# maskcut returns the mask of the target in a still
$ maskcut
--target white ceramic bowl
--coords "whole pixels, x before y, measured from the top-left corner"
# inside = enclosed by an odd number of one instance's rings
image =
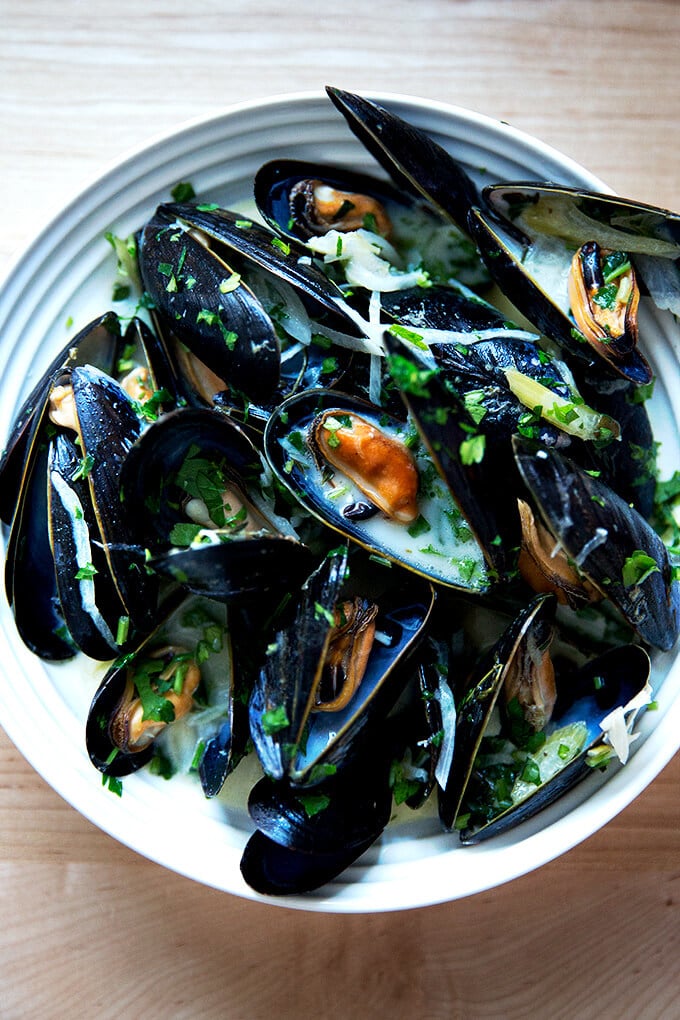
[[[5,438],[21,399],[70,334],[109,307],[114,260],[103,234],[109,229],[123,237],[138,227],[179,180],[190,180],[201,197],[229,206],[248,198],[254,171],[268,159],[286,156],[377,169],[322,93],[288,95],[231,108],[222,115],[193,123],[129,156],[94,183],[49,224],[12,267],[0,295],[0,437]],[[26,650],[17,637],[11,613],[4,601],[0,609],[0,723],[29,762],[72,806],[119,841],[169,868],[227,892],[261,900],[242,880],[238,863],[251,826],[236,791],[248,781],[237,772],[223,798],[207,802],[196,783],[177,778],[169,783],[141,773],[126,779],[121,800],[105,790],[85,751],[84,718],[103,668],[79,661],[68,666],[46,666]],[[351,868],[316,894],[266,901],[329,912],[378,911],[419,906],[470,895],[520,876],[556,857],[596,831],[632,801],[662,769],[680,745],[680,668],[672,653],[655,657],[654,674],[659,709],[641,720],[642,736],[627,767],[595,774],[546,812],[509,834],[473,848],[460,848],[455,836],[442,833],[432,813],[399,821]],[[427,131],[484,180],[549,180],[606,191],[601,182],[558,152],[500,122],[452,106],[394,95],[371,96]],[[662,474],[667,476],[679,459],[680,374],[677,330],[664,316],[644,312],[646,349],[659,380],[652,407],[656,436],[662,440]]]

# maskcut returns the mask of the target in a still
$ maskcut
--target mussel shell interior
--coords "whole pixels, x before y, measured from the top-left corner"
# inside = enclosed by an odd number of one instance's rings
[[[439,815],[445,829],[450,830],[455,823],[483,736],[493,712],[506,676],[513,663],[522,642],[532,628],[541,626],[555,616],[555,598],[551,595],[543,595],[536,598],[509,626],[492,649],[478,664],[469,682],[468,688],[458,707],[453,761],[446,787],[439,789]]]
[[[374,716],[397,698],[407,677],[405,673],[410,653],[423,634],[433,600],[408,602],[406,597],[404,604],[381,609],[376,620],[376,631],[379,636],[374,643],[363,680],[358,690],[345,708],[333,713],[317,713],[310,716],[305,748],[295,760],[292,774],[296,781],[303,781],[319,763],[341,764],[355,745],[362,729],[369,726]]]
[[[649,384],[653,372],[638,347],[632,347],[627,353],[616,356],[614,345],[598,344],[597,350],[582,337],[570,311],[567,284],[571,259],[579,244],[567,249],[563,239],[547,237],[541,239],[527,238],[514,222],[506,223],[474,208],[469,215],[469,228],[490,273],[504,293],[512,296],[513,303],[538,329],[559,344],[578,361],[592,366],[596,365],[606,374],[622,377],[637,385]],[[593,238],[584,237],[582,243]]]
[[[439,481],[432,461],[424,450],[416,451],[416,462],[421,478],[428,478],[428,492],[421,484],[421,516],[425,522],[412,528],[378,514],[364,521],[343,514],[343,508],[365,500],[365,496],[348,478],[335,469],[332,480],[318,460],[310,443],[315,419],[322,410],[337,409],[338,414],[353,412],[403,442],[409,434],[408,426],[376,407],[349,395],[324,390],[307,392],[290,397],[272,416],[265,431],[265,454],[276,475],[306,509],[328,526],[378,555],[442,584],[466,590],[484,591],[489,583],[482,551],[443,483]],[[437,552],[432,551],[433,543],[437,544]]]
[[[134,521],[142,542],[153,551],[166,550],[170,547],[170,533],[175,523],[187,520],[177,505],[185,494],[176,486],[175,477],[194,447],[207,462],[223,463],[226,471],[244,487],[259,478],[262,466],[255,449],[242,430],[226,416],[206,408],[183,408],[166,414],[146,430],[130,450],[121,474],[120,485],[125,509],[130,521]]]
[[[259,211],[272,228],[281,234],[305,241],[310,235],[310,231],[293,213],[291,206],[291,192],[299,182],[317,180],[339,191],[371,196],[379,200],[383,205],[392,203],[402,207],[405,203],[404,196],[387,183],[369,175],[336,167],[296,160],[276,160],[264,164],[257,172],[254,183],[254,195]]]
[[[640,647],[633,644],[611,649],[587,663],[572,675],[562,677],[558,687],[559,692],[552,720],[546,730],[547,734],[571,723],[584,722],[588,730],[583,749],[551,779],[537,786],[534,792],[518,803],[502,812],[479,829],[463,829],[460,840],[465,844],[475,844],[507,831],[532,817],[553,803],[591,773],[593,768],[588,764],[588,750],[601,739],[600,721],[615,707],[623,707],[640,692],[648,681],[650,669],[649,655]]]

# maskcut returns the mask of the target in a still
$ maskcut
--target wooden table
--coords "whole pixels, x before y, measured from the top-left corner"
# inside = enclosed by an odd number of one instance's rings
[[[194,884],[139,857],[84,821],[35,774],[5,737],[0,737],[0,1012],[1,1018],[138,1015],[179,1018],[336,1017],[519,1018],[533,1015],[680,1018],[680,758],[675,759],[644,794],[605,829],[541,871],[469,900],[408,912],[370,916],[321,916],[254,904]],[[348,89],[402,92],[449,101],[503,119],[544,139],[587,166],[621,193],[680,210],[680,155],[678,47],[680,8],[674,1],[492,2],[349,0],[329,8],[304,0],[286,8],[273,0],[206,0],[199,5],[119,0],[115,3],[39,0],[18,4],[0,0],[0,187],[2,195],[0,258],[3,263],[75,192],[127,149],[192,117],[215,112],[234,101],[333,83]]]

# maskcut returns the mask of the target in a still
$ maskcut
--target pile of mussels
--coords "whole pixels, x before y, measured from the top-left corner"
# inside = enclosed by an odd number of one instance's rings
[[[653,527],[656,449],[645,406],[653,374],[637,345],[639,296],[678,313],[680,216],[626,200],[546,184],[495,184],[481,191],[454,159],[421,131],[361,97],[329,88],[329,97],[392,181],[290,160],[267,163],[254,179],[257,220],[192,198],[162,205],[122,251],[120,267],[148,313],[125,321],[110,311],[88,325],[57,356],[20,411],[0,466],[1,517],[9,526],[5,585],[19,634],[36,655],[58,662],[78,653],[112,663],[93,699],[85,731],[89,756],[113,791],[136,769],[197,771],[206,796],[215,797],[244,754],[254,748],[264,774],[251,791],[248,806],[255,828],[242,857],[242,875],[260,893],[306,892],[334,878],[378,838],[399,802],[415,808],[435,796],[442,824],[466,845],[486,839],[535,814],[595,769],[628,756],[636,715],[651,699],[649,647],[668,651],[678,636],[680,601],[667,541]],[[531,325],[519,326],[508,318],[506,297]]]

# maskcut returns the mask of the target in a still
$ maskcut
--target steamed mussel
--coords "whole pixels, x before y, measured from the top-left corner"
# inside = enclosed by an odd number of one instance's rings
[[[365,98],[329,88],[330,99],[391,181],[339,167],[281,159],[263,165],[253,185],[257,214],[178,197],[159,206],[137,234],[136,258],[146,312],[124,330],[111,312],[87,325],[54,360],[21,409],[0,464],[0,511],[10,529],[5,583],[21,637],[38,655],[55,662],[80,652],[107,663],[85,724],[87,752],[111,791],[135,771],[196,773],[206,797],[228,799],[240,780],[231,776],[247,753],[257,776],[247,802],[252,831],[242,858],[243,879],[259,893],[308,892],[330,881],[375,843],[395,811],[422,809],[466,844],[491,838],[531,818],[595,769],[629,757],[636,717],[653,698],[649,650],[671,651],[680,632],[680,600],[675,563],[679,528],[667,513],[663,538],[655,529],[656,447],[645,405],[652,369],[643,352],[646,296],[677,312],[678,216],[646,206],[554,185],[499,183],[482,190],[475,174],[421,131]],[[493,303],[490,277],[534,327],[519,325]]]

